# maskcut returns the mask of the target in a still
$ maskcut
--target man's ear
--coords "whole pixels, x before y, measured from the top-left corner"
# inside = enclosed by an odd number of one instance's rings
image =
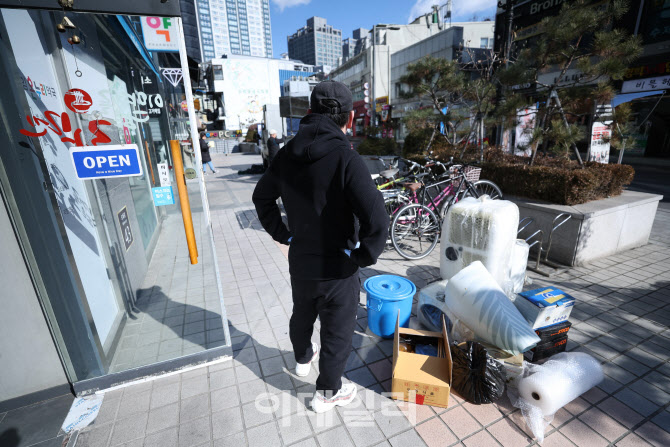
[[[349,116],[347,124],[347,128],[352,128],[353,126],[354,119],[355,115],[355,111],[353,110],[349,112]]]

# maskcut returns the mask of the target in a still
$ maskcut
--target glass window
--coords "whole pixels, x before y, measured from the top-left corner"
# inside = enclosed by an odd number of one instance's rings
[[[65,293],[53,288],[45,298],[55,310],[52,326],[61,333],[56,337],[70,381],[75,382],[203,352],[226,344],[214,260],[214,249],[207,236],[207,219],[201,199],[202,177],[192,145],[183,84],[176,71],[182,66],[177,52],[155,51],[155,59],[134,43],[133,27],[150,18],[67,12],[85,42],[73,47],[56,28],[63,13],[36,10],[0,9],[0,28],[7,30],[0,53],[0,70],[12,86],[3,93],[0,108],[4,116],[23,117],[19,125],[5,130],[14,134],[12,141],[29,141],[33,152],[42,159],[46,189],[54,198],[47,211],[57,225],[45,222],[62,257],[49,259],[49,263],[61,263],[69,274],[59,278],[76,293]],[[182,159],[184,166],[198,178],[188,189],[201,263],[191,267],[184,255],[184,229],[180,206],[155,202],[155,189],[168,182],[175,192],[174,155]],[[76,170],[72,155],[95,150],[98,168],[84,176],[85,160]],[[103,167],[114,162],[122,151],[137,169],[129,175],[116,176],[119,171]],[[41,179],[17,171],[10,173],[45,190]],[[194,320],[190,335],[183,335],[188,313],[203,317]],[[0,151],[3,163],[21,150]],[[200,287],[188,288],[198,295],[187,299],[186,286],[200,281]],[[211,58],[214,48],[210,45],[202,51]],[[58,126],[46,125],[45,117],[57,121]],[[0,139],[5,148],[8,144],[6,132]],[[108,175],[99,175],[103,168]]]

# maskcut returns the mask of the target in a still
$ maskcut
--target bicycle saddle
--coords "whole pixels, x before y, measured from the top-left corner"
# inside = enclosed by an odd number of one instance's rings
[[[421,188],[422,184],[420,183],[404,183],[403,186],[413,192],[415,192],[419,189]]]
[[[394,177],[399,171],[400,170],[396,168],[394,169],[390,169],[382,171],[379,174],[383,177],[387,179],[390,179]]]

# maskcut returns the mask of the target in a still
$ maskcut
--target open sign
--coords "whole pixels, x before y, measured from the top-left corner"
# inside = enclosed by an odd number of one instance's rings
[[[142,167],[139,156],[137,145],[133,144],[131,145],[112,145],[100,147],[97,150],[89,147],[76,147],[71,149],[71,155],[78,178],[87,179],[138,176],[142,175]]]

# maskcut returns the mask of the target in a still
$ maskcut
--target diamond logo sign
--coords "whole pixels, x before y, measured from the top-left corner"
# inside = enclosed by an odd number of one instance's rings
[[[182,68],[163,68],[162,71],[163,76],[175,87],[179,84],[182,79]]]

